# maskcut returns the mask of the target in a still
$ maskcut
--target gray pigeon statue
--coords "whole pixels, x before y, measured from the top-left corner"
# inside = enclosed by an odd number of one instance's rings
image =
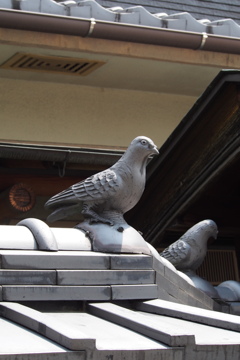
[[[49,222],[57,221],[75,213],[82,213],[84,217],[89,219],[90,223],[103,223],[112,225],[122,219],[124,214],[135,206],[139,200],[145,188],[146,174],[146,167],[149,157],[158,154],[157,148],[151,139],[144,136],[139,136],[133,140],[121,158],[112,166],[108,169],[98,173],[72,186],[49,199],[45,205],[46,208],[54,211],[47,217]]]
[[[207,249],[207,243],[210,238],[216,239],[218,231],[217,226],[214,221],[210,220],[205,220],[196,224],[192,227],[178,240],[172,244],[162,252],[159,255],[163,257],[172,263],[177,269],[182,271],[191,270],[195,271],[202,263],[206,255]]]

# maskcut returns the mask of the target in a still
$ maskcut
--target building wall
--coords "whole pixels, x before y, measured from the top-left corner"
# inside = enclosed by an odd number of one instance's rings
[[[18,80],[5,78],[1,80],[0,85],[1,130],[0,141],[16,141],[48,143],[94,146],[127,146],[132,139],[139,135],[145,135],[151,137],[160,147],[196,100],[195,96],[183,96],[179,95],[116,89],[91,87],[69,84],[22,80]]]

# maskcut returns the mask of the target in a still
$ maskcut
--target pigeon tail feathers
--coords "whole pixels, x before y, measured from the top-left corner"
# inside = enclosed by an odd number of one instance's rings
[[[54,222],[70,216],[75,214],[77,212],[81,212],[81,210],[82,206],[79,204],[75,204],[73,205],[65,206],[58,209],[57,209],[48,216],[47,219],[48,222]]]

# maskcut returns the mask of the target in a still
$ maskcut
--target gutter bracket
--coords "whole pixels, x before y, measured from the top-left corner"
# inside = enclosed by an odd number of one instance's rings
[[[62,167],[60,162],[55,162],[53,163],[56,167],[57,165],[59,177],[62,178],[65,176],[66,166],[70,153],[71,155],[71,150],[67,150],[69,151],[67,152],[64,160],[62,164]]]
[[[198,50],[202,50],[203,49],[208,38],[208,34],[205,32],[204,32],[200,35],[202,35],[202,38],[201,43],[199,47],[199,48],[196,49]]]
[[[86,37],[90,37],[94,30],[94,28],[96,24],[96,22],[94,18],[91,18],[90,21],[90,25],[89,30],[86,36]]]

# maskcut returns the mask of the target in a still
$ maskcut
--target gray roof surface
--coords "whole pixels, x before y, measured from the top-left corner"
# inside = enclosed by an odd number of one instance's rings
[[[82,230],[74,229],[50,228],[43,222],[37,219],[25,219],[16,226],[0,226],[0,301],[17,301],[26,300],[30,301],[43,300],[47,301],[54,300],[64,301],[68,299],[75,300],[83,300],[107,301],[125,299],[151,299],[159,297],[158,289],[165,300],[173,300],[210,309],[214,306],[213,300],[196,288],[189,278],[182,273],[177,271],[167,260],[161,258],[155,250],[141,238],[134,238],[131,228],[122,233],[121,252],[118,247],[113,247],[117,240],[114,236],[98,251],[90,251],[99,243],[97,239],[90,240]],[[157,283],[161,282],[163,286],[159,289]],[[154,255],[153,259],[150,255],[149,249]],[[159,273],[157,279],[155,272]],[[172,286],[167,286],[170,281]]]
[[[190,32],[205,33],[216,35],[240,38],[240,24],[239,26],[240,12],[239,7],[237,3],[230,5],[225,2],[208,1],[208,2],[197,1],[189,2],[185,5],[181,5],[177,2],[162,2],[160,7],[160,1],[134,1],[128,2],[92,0],[76,1],[73,0],[69,1],[58,2],[51,0],[21,0],[17,1],[5,0],[0,0],[0,8],[59,15],[87,19],[93,18],[96,20],[141,26],[153,27],[165,29],[170,29]],[[200,4],[205,6],[199,6]]]
[[[4,359],[9,360],[18,353],[22,360],[29,360],[29,354],[34,354],[34,359],[38,360],[55,358],[62,359],[102,360],[108,358],[132,360],[138,358],[138,352],[142,351],[139,357],[154,360],[161,358],[172,360],[176,358],[190,360],[197,351],[200,360],[210,351],[212,360],[221,358],[228,359],[237,359],[240,346],[240,328],[239,317],[200,308],[157,299],[157,295],[152,292],[152,285],[148,285],[149,289],[145,292],[142,273],[154,273],[151,269],[152,258],[145,255],[107,254],[84,251],[74,251],[44,252],[36,250],[0,250],[2,262],[1,277],[2,300],[0,304],[0,336],[3,341],[0,351],[0,356],[5,355]],[[98,281],[99,277],[90,278],[93,271],[99,274],[107,286],[101,286],[95,282],[93,287],[92,279]],[[0,227],[1,233],[6,235],[13,226]],[[19,239],[15,236],[8,247],[16,247]],[[120,301],[134,299],[130,308]],[[167,287],[162,280],[158,286]],[[15,235],[21,227],[14,227]],[[29,247],[34,246],[28,237]],[[189,299],[190,294],[185,293],[185,299]],[[122,273],[126,274],[125,279],[121,279]],[[180,283],[180,276],[175,279]],[[155,280],[149,278],[148,283]],[[52,276],[55,271],[58,276]],[[129,272],[135,272],[134,276]]]
[[[240,347],[240,324],[238,316],[213,311],[213,300],[204,293],[191,285],[182,274],[163,258],[137,253],[116,253],[91,251],[91,243],[82,230],[74,229],[48,228],[46,224],[36,219],[27,219],[16,226],[0,225],[0,336],[3,341],[0,348],[0,358],[7,360],[19,357],[24,360],[36,359],[91,360],[121,359],[130,360],[143,358],[154,360],[160,359],[172,360],[176,359],[201,360],[211,353],[211,360],[226,359],[238,359]]]
[[[239,1],[235,0],[230,1],[222,0],[208,0],[210,1],[194,0],[179,1],[173,0],[164,1],[158,0],[149,1],[147,0],[119,0],[112,1],[98,0],[99,4],[105,7],[109,7],[120,6],[124,8],[138,5],[142,6],[147,10],[152,13],[165,12],[170,15],[179,12],[187,12],[189,13],[198,20],[205,18],[212,20],[217,20],[226,18],[230,18],[240,24],[240,10]]]
[[[20,356],[22,360],[29,359],[29,354],[33,354],[31,358],[38,360],[48,358],[88,360],[117,359],[133,360],[142,358],[151,360],[164,359],[172,360],[178,358],[188,360],[206,358],[207,354],[211,353],[211,360],[223,359],[228,360],[238,359],[240,338],[240,334],[238,328],[238,317],[231,315],[221,314],[192,307],[186,307],[179,305],[167,316],[158,313],[171,308],[171,303],[159,300],[145,302],[139,301],[134,305],[142,311],[129,309],[120,304],[104,303],[89,303],[85,311],[74,305],[68,308],[62,304],[51,309],[47,303],[41,309],[37,303],[32,309],[31,304],[5,303],[0,303],[0,321],[1,325],[0,334],[3,341],[1,347],[0,354],[5,355],[3,359],[12,359],[14,354]],[[199,316],[203,318],[200,323],[187,319],[189,310],[195,316]],[[175,318],[176,311],[181,311],[181,318]],[[219,318],[223,320],[224,324],[219,324]]]

